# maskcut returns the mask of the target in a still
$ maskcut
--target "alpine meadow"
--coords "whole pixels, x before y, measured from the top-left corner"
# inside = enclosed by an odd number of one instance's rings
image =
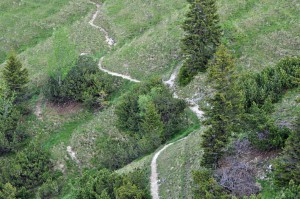
[[[300,2],[295,0],[89,0],[0,0],[0,199],[300,199]]]

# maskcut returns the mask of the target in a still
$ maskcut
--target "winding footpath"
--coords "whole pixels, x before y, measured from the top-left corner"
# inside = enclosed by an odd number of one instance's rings
[[[169,147],[175,143],[178,142],[182,141],[186,139],[186,137],[184,138],[179,140],[175,142],[167,144],[161,149],[157,152],[155,154],[151,162],[151,175],[150,179],[151,187],[151,194],[153,199],[159,199],[159,184],[157,168],[157,160],[160,154]],[[93,14],[92,18],[89,22],[89,23],[92,27],[97,28],[100,32],[104,33],[106,41],[110,48],[117,44],[116,43],[109,35],[107,31],[103,28],[99,26],[94,24],[94,22],[97,17],[100,13],[101,5],[93,2],[90,2],[95,5],[96,5],[97,9],[95,13]],[[103,68],[102,64],[104,59],[104,57],[100,57],[98,65],[100,70],[113,76],[115,76],[123,78],[136,83],[140,83],[140,80],[135,79],[129,76],[110,71],[104,68]],[[178,74],[180,67],[178,66],[171,75],[169,80],[165,81],[164,82],[165,85],[169,86],[169,87],[173,92],[174,99],[175,98],[179,98],[179,97],[176,92],[175,87],[175,80]],[[190,110],[195,113],[200,120],[203,116],[203,111],[199,110],[199,106],[197,103],[197,99],[190,99],[186,98],[185,100],[189,105]],[[77,154],[73,151],[72,151],[70,146],[68,146],[68,152],[72,158],[74,158],[77,163],[76,158],[75,154]],[[82,53],[79,55],[86,55],[89,53]]]

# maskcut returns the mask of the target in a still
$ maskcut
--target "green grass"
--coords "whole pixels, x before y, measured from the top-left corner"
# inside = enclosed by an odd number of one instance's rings
[[[297,88],[289,91],[288,91],[280,102],[276,103],[274,109],[275,109],[273,114],[272,115],[272,116],[275,120],[276,124],[280,126],[284,125],[290,128],[294,128],[296,123],[297,117],[300,113],[300,87]]]
[[[240,72],[257,71],[261,71],[264,67],[274,66],[278,61],[286,56],[291,56],[300,55],[300,39],[299,35],[300,29],[300,13],[299,15],[300,4],[292,0],[267,0],[263,1],[255,0],[250,0],[246,1],[242,0],[218,0],[218,11],[220,16],[221,24],[224,30],[224,37],[223,39],[236,58],[236,64]],[[200,93],[204,95],[209,95],[209,88],[205,82],[206,74],[201,73],[186,88],[180,88],[179,96],[186,97],[191,97],[196,93]]]
[[[244,70],[260,70],[267,66],[275,64],[282,58],[288,55],[299,55],[300,40],[299,35],[300,27],[299,23],[300,18],[299,11],[300,5],[291,0],[267,0],[262,2],[258,0],[251,0],[247,1],[237,0],[219,0],[219,12],[221,16],[221,23],[224,29],[225,38],[229,44],[230,48],[234,50],[237,57],[237,65]]]
[[[160,183],[159,192],[161,198],[192,198],[192,171],[195,170],[200,169],[200,162],[202,155],[202,150],[200,147],[200,143],[201,141],[200,136],[204,129],[204,128],[196,130],[192,133],[184,140],[175,143],[161,153],[157,160],[159,177]]]
[[[76,118],[72,121],[64,123],[60,128],[60,129],[55,132],[51,133],[51,134],[48,140],[43,143],[43,147],[47,150],[48,150],[56,145],[60,144],[61,143],[67,144],[72,136],[75,130],[80,131],[82,130],[77,130],[85,123],[92,119],[92,113],[85,112],[87,113],[80,114],[78,118]]]
[[[90,9],[90,5],[82,3],[88,1],[80,0],[54,0],[50,1],[42,0],[38,1],[32,0],[28,0],[24,1],[20,0],[15,1],[7,0],[1,0],[0,7],[0,33],[1,37],[0,42],[0,64],[4,61],[9,50],[14,50],[18,52],[22,52],[29,48],[34,46],[50,37],[52,34],[54,29],[63,26],[68,26],[87,14]]]
[[[141,80],[145,80],[152,76],[160,75],[166,78],[181,60],[180,51],[180,40],[184,34],[180,27],[187,9],[187,2],[183,0],[158,0],[154,1],[134,0],[106,0],[95,23],[105,28],[118,44],[110,51],[103,34],[87,23],[97,8],[86,0],[56,0],[50,1],[42,0],[38,1],[30,0],[23,1],[0,0],[0,64],[4,61],[9,50],[14,49],[18,52],[21,60],[29,70],[32,88],[42,88],[47,75],[48,57],[52,50],[52,36],[54,28],[63,27],[70,29],[70,38],[75,42],[77,53],[86,52],[97,59],[105,55],[104,66],[113,71],[129,75]],[[224,29],[224,40],[237,58],[237,64],[240,71],[259,71],[268,66],[273,65],[280,59],[288,55],[299,55],[300,41],[300,17],[299,12],[300,4],[292,0],[217,0],[218,4],[221,24]],[[121,134],[115,126],[114,104],[118,102],[118,97],[134,84],[127,82],[125,86],[113,96],[112,106],[93,115],[82,110],[74,114],[60,115],[44,104],[44,120],[40,121],[33,117],[28,121],[29,131],[33,136],[37,135],[46,149],[50,151],[55,163],[61,163],[68,165],[66,146],[71,145],[84,168],[94,167],[90,160],[95,156],[96,147],[95,140],[100,136],[106,134],[112,134],[117,136]],[[159,177],[162,181],[160,188],[160,194],[162,198],[191,198],[191,171],[199,168],[202,152],[200,146],[200,135],[203,129],[197,129],[200,125],[194,125],[181,134],[174,137],[172,141],[179,140],[182,136],[189,135],[186,140],[176,143],[162,153],[158,160]],[[299,114],[299,106],[295,101],[299,96],[299,88],[287,93],[281,102],[275,105],[275,112],[272,116],[278,121],[294,121],[295,115]],[[204,97],[210,94],[210,88],[205,82],[206,74],[199,74],[191,84],[184,88],[177,88],[180,97]],[[119,170],[118,172],[127,172],[135,168],[144,168],[150,165],[152,155],[148,155]],[[66,175],[70,177],[69,188],[77,171],[71,167]],[[72,198],[72,194],[66,194],[66,198]]]

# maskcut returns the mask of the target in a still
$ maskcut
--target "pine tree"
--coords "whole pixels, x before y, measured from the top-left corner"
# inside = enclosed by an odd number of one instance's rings
[[[243,97],[236,83],[237,79],[236,75],[234,74],[235,66],[233,58],[228,51],[225,46],[221,45],[216,53],[216,57],[209,70],[209,77],[211,85],[215,90],[215,94],[209,101],[211,108],[207,109],[206,114],[206,123],[212,126],[203,134],[202,146],[204,149],[204,154],[202,162],[202,165],[213,168],[217,166],[217,161],[221,158],[224,148],[228,142],[228,138],[231,134],[231,132],[238,130],[240,125],[240,119],[243,112]]]
[[[280,186],[286,186],[289,184],[290,180],[294,181],[296,185],[300,185],[300,150],[299,146],[300,140],[300,116],[298,116],[297,125],[296,129],[290,136],[287,140],[286,143],[282,156],[278,158],[275,164],[275,172],[274,170],[276,184]]]
[[[142,138],[140,142],[139,142],[144,151],[147,152],[157,147],[161,144],[161,138],[163,135],[163,128],[164,126],[160,115],[157,111],[153,102],[149,100],[145,106],[145,110],[141,124],[140,130],[142,135]]]
[[[28,71],[26,68],[22,68],[22,63],[18,60],[14,54],[13,54],[9,56],[6,66],[5,66],[3,71],[3,75],[5,82],[5,83],[10,91],[10,95],[12,95],[14,92],[17,96],[18,97],[20,96],[25,93],[26,85],[29,81],[28,75]]]
[[[183,25],[183,29],[186,33],[185,37],[182,41],[182,49],[183,55],[185,59],[182,67],[179,74],[179,83],[182,85],[187,85],[199,71],[204,71],[208,62],[212,57],[215,52],[216,47],[219,45],[222,32],[220,26],[218,25],[219,21],[219,17],[217,13],[217,9],[216,5],[215,0],[190,0],[191,7],[186,20]]]

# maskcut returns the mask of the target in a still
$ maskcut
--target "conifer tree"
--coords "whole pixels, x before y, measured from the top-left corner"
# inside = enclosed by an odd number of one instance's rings
[[[143,151],[149,151],[155,148],[161,144],[161,138],[163,134],[163,128],[164,126],[160,115],[157,111],[153,102],[152,101],[148,101],[145,105],[145,110],[141,124],[140,130],[142,135],[142,139],[140,142],[141,147],[145,150]]]
[[[22,63],[15,57],[17,56],[13,54],[9,56],[6,66],[4,67],[3,74],[4,79],[7,86],[10,92],[10,94],[11,96],[14,92],[18,97],[23,94],[25,94],[24,93],[26,86],[26,85],[29,81],[28,75],[28,71],[26,68],[22,68]]]
[[[296,185],[300,185],[300,150],[299,146],[300,140],[300,116],[298,116],[297,124],[296,129],[290,136],[287,140],[286,143],[282,156],[278,158],[275,164],[275,181],[277,185],[282,186],[286,186],[289,184],[290,180],[293,180]]]
[[[233,131],[238,131],[240,124],[240,119],[243,112],[243,97],[236,83],[238,79],[234,73],[235,67],[234,61],[225,46],[221,45],[216,53],[216,57],[209,70],[209,78],[212,86],[215,90],[215,95],[209,101],[211,108],[207,109],[206,114],[206,123],[212,126],[203,134],[202,146],[204,149],[204,154],[202,162],[202,165],[213,168],[217,166],[218,161],[222,155],[223,149],[226,145],[229,137]]]
[[[182,50],[184,58],[184,63],[180,71],[179,76],[179,83],[182,85],[187,85],[199,71],[204,71],[208,62],[212,57],[215,52],[216,47],[220,44],[221,29],[219,25],[219,17],[217,13],[217,9],[216,5],[215,0],[190,0],[190,10],[187,15],[187,18],[183,25],[183,30],[187,33],[182,41]]]

